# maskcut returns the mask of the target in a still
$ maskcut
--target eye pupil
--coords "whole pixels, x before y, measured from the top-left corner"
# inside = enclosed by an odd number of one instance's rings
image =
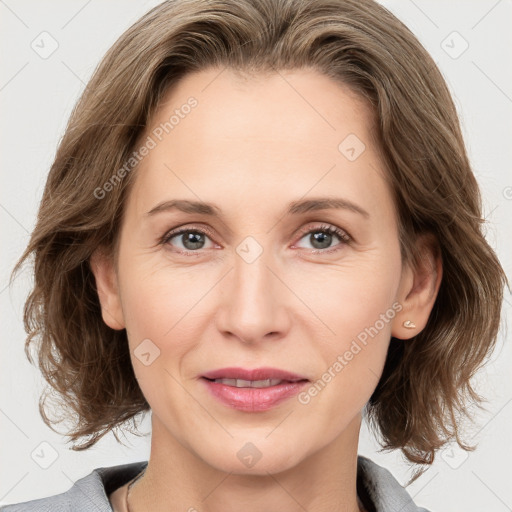
[[[322,232],[317,232],[311,235],[312,239],[312,245],[317,249],[324,249],[329,247],[331,242],[332,235],[328,233]],[[320,246],[318,247],[316,242],[320,242]]]
[[[182,235],[182,240],[184,247],[188,250],[200,249],[204,243],[204,234],[197,232],[187,232]]]

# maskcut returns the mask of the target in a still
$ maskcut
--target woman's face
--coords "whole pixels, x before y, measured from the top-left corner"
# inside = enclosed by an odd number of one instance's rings
[[[408,283],[402,270],[396,216],[391,194],[385,182],[383,163],[370,134],[372,119],[364,103],[348,91],[312,69],[287,72],[243,80],[228,70],[211,69],[186,76],[166,97],[140,141],[142,159],[126,207],[119,239],[115,300],[109,301],[104,318],[113,328],[126,327],[135,374],[153,413],[153,441],[165,444],[164,437],[175,440],[201,460],[224,471],[260,473],[284,470],[329,446],[357,446],[361,411],[376,387],[383,368],[391,334],[399,334],[398,315]],[[216,370],[235,367],[249,370],[265,367],[291,372],[308,383],[279,384],[270,389],[235,388],[235,382],[211,383],[203,375]]]

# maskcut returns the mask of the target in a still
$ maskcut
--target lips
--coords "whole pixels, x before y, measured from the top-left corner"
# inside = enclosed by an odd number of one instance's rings
[[[229,367],[207,372],[201,376],[209,380],[226,379],[236,380],[249,382],[260,381],[275,381],[277,380],[287,382],[307,381],[308,379],[304,376],[287,371],[275,368],[271,368],[265,367],[253,369],[247,369],[235,367]]]
[[[205,373],[200,378],[209,392],[225,406],[245,412],[262,412],[272,409],[298,393],[306,386],[309,380],[301,375],[273,368],[246,369],[240,368],[225,368]]]

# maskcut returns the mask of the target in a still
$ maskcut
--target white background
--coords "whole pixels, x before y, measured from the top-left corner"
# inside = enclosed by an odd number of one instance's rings
[[[22,324],[23,303],[30,286],[27,271],[8,286],[10,271],[26,244],[33,226],[46,177],[71,109],[103,54],[125,30],[158,1],[127,1],[72,0],[47,2],[0,0],[0,43],[2,59],[0,82],[1,120],[1,161],[0,214],[2,256],[0,278],[1,337],[0,468],[0,504],[14,503],[60,493],[97,467],[148,460],[150,438],[150,415],[146,416],[140,429],[148,435],[140,438],[126,434],[126,447],[117,443],[111,434],[85,453],[71,451],[65,437],[52,432],[39,417],[38,401],[43,385],[39,372],[26,360],[23,350],[25,335]],[[511,268],[512,178],[510,167],[512,160],[512,0],[506,0],[400,0],[382,2],[412,29],[439,65],[452,91],[460,114],[468,150],[483,194],[488,240],[496,250],[509,276]],[[512,490],[509,470],[512,459],[512,359],[510,338],[502,327],[497,347],[490,362],[476,377],[477,390],[488,399],[487,413],[480,413],[465,439],[479,445],[475,452],[462,452],[457,446],[439,453],[433,466],[418,480],[407,489],[416,503],[433,511],[502,512],[512,509]],[[379,446],[363,425],[359,453],[388,468],[403,485],[411,475],[399,451],[387,454],[378,452]],[[45,60],[30,45],[45,37],[47,50],[52,41],[40,33],[46,31],[59,43],[56,51]],[[504,321],[510,318],[510,294],[506,292]],[[53,455],[57,458],[46,470],[39,466],[51,464]],[[467,43],[469,47],[459,56]]]

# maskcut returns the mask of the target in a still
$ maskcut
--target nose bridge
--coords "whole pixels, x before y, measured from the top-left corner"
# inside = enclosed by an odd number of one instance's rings
[[[240,244],[235,255],[233,268],[226,284],[226,292],[219,316],[219,329],[225,332],[230,332],[246,342],[259,340],[269,333],[281,333],[288,328],[286,301],[285,292],[282,285],[270,268],[277,267],[272,261],[272,251],[257,247],[253,240],[247,240]]]
[[[256,301],[256,303],[262,305],[276,298],[272,292],[274,287],[272,282],[275,278],[268,266],[273,264],[269,261],[268,250],[259,256],[253,261],[249,261],[239,256],[235,260],[234,271],[232,277],[234,281],[234,291],[238,301],[260,299],[265,298],[265,300]]]

